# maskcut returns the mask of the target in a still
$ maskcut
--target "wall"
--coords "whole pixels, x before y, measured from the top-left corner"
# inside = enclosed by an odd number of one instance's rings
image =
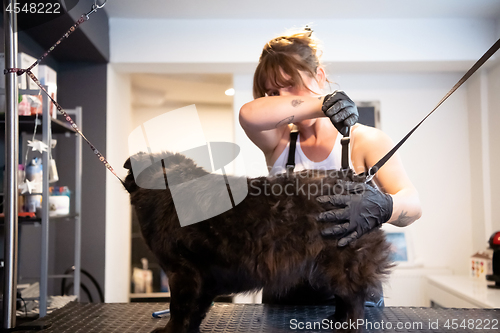
[[[500,198],[500,192],[498,188],[500,181],[495,169],[500,161],[500,154],[497,146],[500,139],[497,127],[500,122],[499,114],[500,110],[498,92],[500,88],[500,64],[498,60],[489,62],[486,67],[472,77],[467,85],[469,117],[470,149],[471,179],[472,189],[473,243],[474,251],[484,250],[487,241],[493,232],[500,230],[499,207],[495,204]]]
[[[130,261],[131,212],[128,194],[118,179],[110,172],[106,170],[106,225],[105,246],[105,302],[128,302],[128,294],[130,286],[130,278],[131,274],[129,265]],[[122,167],[128,156],[128,149],[127,145],[128,135],[132,128],[130,75],[117,73],[112,65],[108,65],[107,82],[107,96],[106,149],[108,153],[107,160],[114,168],[118,176],[124,180],[127,171]]]
[[[491,233],[491,193],[489,164],[488,113],[487,96],[488,90],[487,83],[487,70],[482,70],[470,78],[466,85],[468,110],[470,144],[471,186],[471,209],[472,221],[475,226],[472,231],[472,244],[474,252],[484,250],[485,242],[487,238],[487,234]]]
[[[107,101],[106,90],[107,64],[69,63],[60,65],[58,73],[58,101],[61,106],[68,108],[73,108],[77,106],[82,106],[82,116],[83,122],[79,122],[85,135],[103,155],[107,157],[106,140],[106,130],[107,122],[106,109]],[[96,278],[102,288],[104,284],[104,275],[105,271],[104,260],[106,225],[105,217],[106,213],[106,176],[108,171],[85,142],[83,142],[82,153],[83,170],[82,175],[82,251],[81,262],[82,268],[86,270]],[[59,246],[58,255],[66,256],[63,252],[73,248],[71,244],[64,243]],[[71,160],[67,167],[61,166],[61,172],[73,173],[73,165]],[[67,242],[66,237],[62,235],[60,240]]]
[[[500,63],[497,62],[496,66],[491,69],[488,74],[488,120],[489,144],[490,166],[489,164],[491,187],[491,214],[492,218],[491,222],[491,232],[500,231],[500,206],[496,203],[500,202],[500,176],[497,171],[500,164],[500,150],[498,146],[500,139],[500,132],[498,128],[500,124],[500,96],[498,93],[500,90]]]
[[[111,61],[124,70],[184,72],[214,71],[251,73],[255,63],[265,42],[277,35],[284,33],[287,28],[296,27],[301,28],[311,20],[195,20],[123,19],[111,18],[110,23],[110,35]],[[334,20],[315,20],[312,24],[316,37],[325,42],[323,61],[336,63],[343,69],[366,71],[368,67],[389,70],[403,66],[414,69],[423,68],[435,70],[455,70],[467,67],[470,61],[475,61],[495,41],[495,20],[464,19],[436,19],[348,20],[336,19]]]

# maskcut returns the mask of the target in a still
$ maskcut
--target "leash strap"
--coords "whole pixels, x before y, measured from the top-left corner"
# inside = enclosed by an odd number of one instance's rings
[[[480,68],[500,47],[500,38],[466,73],[455,85],[441,100],[427,116],[421,121],[390,151],[383,157],[373,166],[368,170],[368,174],[362,173],[361,175],[366,176],[366,181],[371,180],[376,173],[394,154],[422,123],[452,94]]]
[[[35,75],[30,71],[36,66],[65,39],[69,37],[82,23],[88,20],[90,15],[103,7],[107,0],[103,4],[99,6],[95,0],[94,4],[90,12],[80,17],[80,18],[57,42],[34,63],[30,67],[26,69],[14,68],[4,69],[4,74],[15,73],[19,76],[26,73],[48,97],[56,107],[59,112],[63,115],[65,119],[71,126],[85,141],[90,147],[94,153],[98,158],[113,175],[125,186],[124,181],[119,177],[103,155],[98,150],[84,135],[73,120],[41,84]]]
[[[28,69],[26,73],[37,85],[48,97],[56,107],[59,112],[63,115],[65,119],[71,126],[85,141],[90,147],[94,153],[99,159],[106,167],[109,171],[118,178],[123,185],[125,185],[123,181],[116,173],[106,159],[98,150],[85,136],[80,130],[76,124],[73,120],[56,101],[52,97],[48,92],[41,84],[35,75]]]

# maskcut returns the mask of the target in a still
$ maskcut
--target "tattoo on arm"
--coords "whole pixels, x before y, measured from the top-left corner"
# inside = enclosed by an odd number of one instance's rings
[[[304,102],[303,100],[295,99],[293,100],[292,100],[291,104],[293,107],[297,107],[298,106]]]
[[[403,227],[409,225],[415,219],[411,216],[407,216],[407,212],[403,210],[397,219],[398,220],[396,220],[390,223],[392,224],[399,227]]]
[[[283,125],[292,123],[294,118],[293,114],[292,116],[286,118],[278,122],[275,126],[275,128],[277,128]]]

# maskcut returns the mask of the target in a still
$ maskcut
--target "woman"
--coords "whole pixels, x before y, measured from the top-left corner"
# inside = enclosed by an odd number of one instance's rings
[[[271,175],[285,172],[287,162],[293,125],[298,129],[295,154],[295,171],[306,169],[341,169],[340,140],[342,136],[338,130],[345,132],[347,127],[353,125],[357,119],[357,112],[354,104],[345,93],[337,91],[326,96],[322,93],[328,82],[325,71],[319,62],[317,45],[311,37],[311,30],[296,34],[275,38],[265,45],[254,76],[254,100],[244,105],[240,111],[240,123],[248,136],[263,152]],[[386,222],[401,227],[411,224],[421,216],[421,207],[417,191],[409,179],[397,153],[377,173],[374,180],[380,191],[367,185],[369,199],[363,196],[347,196],[339,202],[338,198],[325,198],[332,203],[343,203],[338,209],[322,215],[318,220],[329,221],[346,220],[346,223],[327,227],[324,231],[324,235],[342,235],[338,246],[344,246],[376,226]],[[368,170],[372,166],[393,147],[393,143],[389,137],[380,130],[356,123],[351,130],[351,167],[358,174]],[[366,216],[367,211],[371,214],[367,220]]]

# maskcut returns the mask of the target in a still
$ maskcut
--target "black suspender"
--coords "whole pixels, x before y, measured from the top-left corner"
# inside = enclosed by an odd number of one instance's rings
[[[286,168],[288,172],[293,172],[295,165],[295,155],[296,145],[298,134],[298,130],[292,130],[290,133],[290,144],[287,162],[286,164]],[[341,140],[342,150],[341,165],[342,169],[346,170],[350,168],[349,165],[349,155],[350,131],[350,127],[347,133]]]
[[[350,140],[350,127],[348,127],[348,130],[346,135],[341,139],[342,151],[341,162],[341,166],[342,170],[347,170],[350,168],[349,163],[350,158],[349,155],[350,150],[349,146]],[[340,134],[341,133],[337,134],[340,135]]]
[[[298,130],[295,129],[290,132],[290,145],[289,149],[288,158],[286,165],[287,172],[293,172],[295,165],[295,157],[296,143],[298,135]]]

